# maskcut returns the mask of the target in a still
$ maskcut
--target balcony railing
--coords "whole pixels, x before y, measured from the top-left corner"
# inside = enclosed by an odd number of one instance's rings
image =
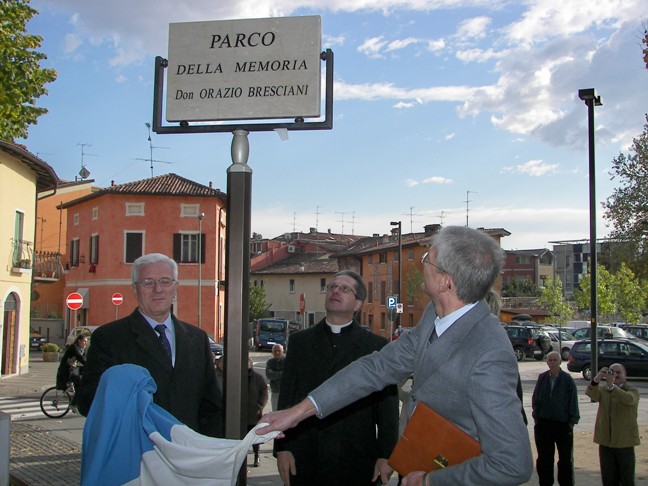
[[[33,271],[34,281],[44,283],[55,282],[61,279],[63,274],[62,260],[62,256],[60,253],[56,252],[34,251],[34,262]]]
[[[33,260],[33,243],[28,241],[12,239],[12,271],[19,272],[30,270],[32,268]]]

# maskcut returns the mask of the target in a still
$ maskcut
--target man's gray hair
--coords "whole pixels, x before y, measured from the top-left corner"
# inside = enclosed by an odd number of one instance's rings
[[[436,251],[436,263],[442,270],[450,275],[455,283],[457,296],[464,303],[473,303],[485,298],[501,271],[505,256],[504,252],[496,241],[482,231],[463,226],[449,226],[442,229],[433,239],[431,245]]]
[[[132,283],[137,283],[139,280],[139,274],[140,270],[143,266],[155,263],[164,263],[168,265],[172,273],[173,279],[177,281],[178,277],[178,268],[177,264],[174,260],[163,254],[159,253],[152,253],[141,256],[134,261],[131,272],[132,279]]]

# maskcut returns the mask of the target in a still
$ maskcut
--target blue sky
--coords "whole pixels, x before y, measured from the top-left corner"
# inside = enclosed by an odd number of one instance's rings
[[[536,1],[476,0],[119,0],[32,0],[31,5],[41,13],[28,24],[30,32],[45,37],[41,49],[49,57],[43,64],[58,70],[58,78],[38,103],[49,110],[29,132],[26,147],[52,165],[61,179],[73,180],[80,170],[83,149],[84,163],[99,187],[150,177],[149,150],[147,123],[151,121],[154,57],[168,55],[168,23],[319,14],[322,18],[322,45],[335,53],[334,130],[290,132],[289,140],[281,142],[276,133],[251,132],[249,164],[253,170],[252,231],[271,237],[290,231],[318,230],[370,235],[390,232],[389,221],[402,220],[404,232],[421,231],[426,223],[467,224],[473,227],[501,227],[512,233],[501,242],[506,249],[551,247],[548,241],[589,238],[589,194],[586,105],[576,96],[580,88],[595,88],[604,101],[596,110],[597,200],[604,201],[615,187],[608,173],[613,158],[629,149],[633,138],[642,132],[648,100],[648,73],[642,63],[641,38],[648,14],[644,0],[540,0]],[[225,190],[232,135],[222,134],[153,135],[153,159],[172,163],[154,163],[154,176],[169,172]],[[598,237],[609,233],[598,205]]]

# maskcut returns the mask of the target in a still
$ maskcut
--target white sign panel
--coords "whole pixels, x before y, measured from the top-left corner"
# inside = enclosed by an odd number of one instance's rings
[[[187,121],[204,121],[308,117],[320,116],[321,52],[321,16],[297,17],[179,23],[169,24],[169,46],[167,76],[166,118],[168,122]]]

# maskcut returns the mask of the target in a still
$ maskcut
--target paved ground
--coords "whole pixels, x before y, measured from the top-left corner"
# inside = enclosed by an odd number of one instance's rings
[[[77,415],[70,414],[62,419],[43,419],[12,422],[10,472],[12,476],[11,484],[36,486],[45,485],[62,485],[78,484],[80,475],[80,448],[84,418]],[[581,393],[587,383],[578,375],[573,374],[579,388],[579,400],[582,419],[575,429],[575,445],[576,483],[580,486],[600,485],[600,477],[598,468],[597,447],[592,441],[593,423],[597,406]],[[28,374],[0,380],[0,397],[39,397],[43,390],[52,385],[58,364],[43,362],[37,353],[32,355],[32,365]],[[637,448],[637,485],[648,485],[648,423],[648,381],[633,383],[640,388],[641,395],[639,415],[640,431],[643,444]],[[282,482],[277,474],[275,461],[271,453],[271,444],[261,445],[261,468],[251,467],[252,455],[248,455],[247,484],[251,486],[280,486]],[[524,405],[530,418],[530,397],[538,373],[546,369],[546,364],[526,361],[519,366],[525,392]],[[253,357],[259,368],[267,357],[267,352],[263,356]],[[534,486],[538,484],[535,474],[527,486]],[[535,453],[531,426],[529,426],[531,443]],[[396,481],[393,477],[390,486],[396,485]]]

